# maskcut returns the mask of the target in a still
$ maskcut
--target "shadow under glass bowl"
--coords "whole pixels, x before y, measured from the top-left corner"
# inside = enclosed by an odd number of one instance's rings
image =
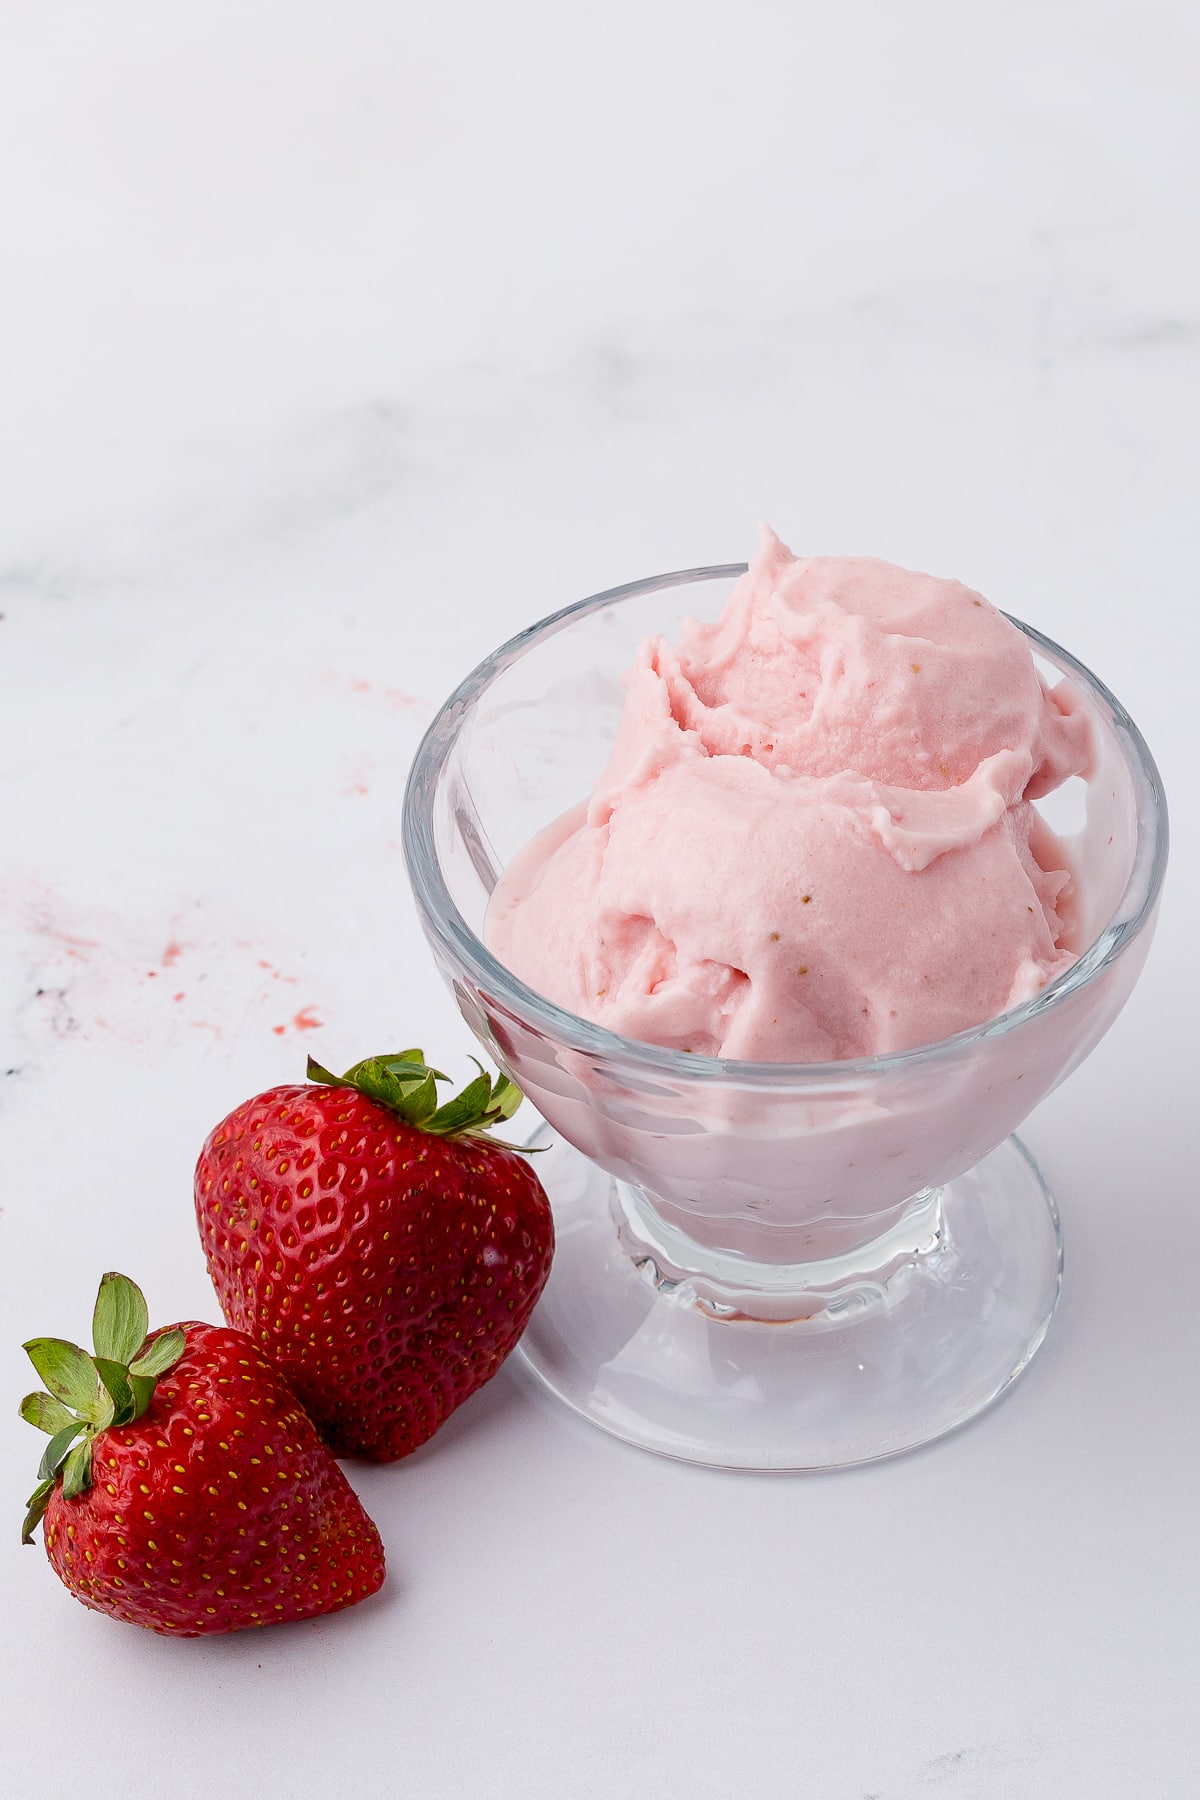
[[[623,677],[647,634],[676,635],[687,616],[716,617],[744,563],[671,573],[599,594],[536,624],[486,658],[445,703],[417,751],[404,804],[404,851],[420,917],[435,958],[473,1032],[542,1113],[537,1167],[555,1208],[557,1247],[552,1274],[518,1352],[529,1370],[574,1409],[625,1440],[686,1460],[739,1468],[820,1469],[862,1463],[928,1442],[975,1416],[1009,1387],[1042,1342],[1058,1297],[1062,1263],[1058,1215],[1036,1167],[1012,1134],[1031,1109],[1088,1055],[1127,1000],[1149,948],[1166,861],[1167,825],[1161,782],[1144,740],[1119,703],[1081,663],[1017,619],[1043,672],[1081,688],[1093,720],[1096,752],[1090,775],[1037,803],[1077,869],[1077,961],[1028,1003],[936,1044],[854,1061],[800,1064],[727,1062],[624,1039],[545,1000],[495,959],[484,942],[485,913],[499,874],[526,843],[585,798],[607,761],[623,703]]]

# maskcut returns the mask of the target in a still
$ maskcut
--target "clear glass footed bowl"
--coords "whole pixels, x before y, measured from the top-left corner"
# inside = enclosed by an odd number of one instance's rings
[[[1061,1247],[1057,1211],[1033,1163],[1011,1134],[1033,1107],[1091,1051],[1127,1000],[1148,950],[1163,878],[1168,835],[1161,783],[1145,742],[1119,703],[1082,664],[1018,620],[1044,673],[1082,688],[1095,723],[1095,769],[1037,804],[1070,849],[1077,880],[1076,962],[1028,1003],[951,1038],[898,1053],[823,1065],[722,1061],[627,1040],[551,1004],[499,963],[484,944],[485,911],[500,872],[530,839],[585,798],[607,761],[623,702],[623,677],[648,633],[676,636],[686,616],[716,617],[744,564],[676,572],[593,596],[535,625],[489,656],[446,701],[417,753],[405,799],[404,840],[410,878],[427,939],[471,1029],[542,1114],[537,1167],[555,1206],[558,1245],[551,1278],[521,1345],[525,1365],[576,1410],[625,1439],[686,1460],[749,1468],[826,1468],[866,1461],[926,1442],[977,1414],[1009,1386],[1042,1342],[1060,1289]]]

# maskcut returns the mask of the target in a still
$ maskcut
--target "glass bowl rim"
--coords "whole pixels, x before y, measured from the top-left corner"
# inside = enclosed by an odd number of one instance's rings
[[[769,1062],[714,1058],[630,1039],[562,1008],[526,984],[494,957],[461,915],[443,879],[433,835],[432,799],[468,708],[478,701],[495,679],[532,648],[577,621],[614,604],[677,587],[742,576],[749,565],[739,562],[676,570],[601,591],[537,620],[495,649],[469,672],[443,703],[423,736],[411,766],[403,801],[402,842],[410,882],[425,929],[439,941],[452,963],[463,965],[488,997],[504,1002],[521,1021],[567,1049],[693,1083],[783,1088],[877,1078],[896,1068],[943,1058],[978,1042],[1003,1035],[1059,1005],[1114,963],[1154,914],[1165,873],[1169,833],[1165,795],[1158,768],[1139,729],[1112,691],[1082,662],[1045,635],[1012,614],[1004,614],[1042,654],[1087,688],[1090,698],[1107,708],[1135,785],[1136,835],[1132,869],[1111,920],[1071,966],[1027,1001],[977,1025],[926,1044],[861,1058],[821,1062]],[[1122,915],[1132,890],[1144,880],[1142,901],[1127,919]]]

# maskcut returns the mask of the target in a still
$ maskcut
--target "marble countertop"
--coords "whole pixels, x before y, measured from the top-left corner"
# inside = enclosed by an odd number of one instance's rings
[[[124,1800],[197,1800],[218,1785],[226,1800],[410,1792],[441,1800],[724,1799],[747,1790],[843,1800],[1153,1800],[1187,1790],[1197,1755],[1195,1159],[1196,729],[1200,267],[1194,204],[1200,56],[1194,10],[1182,4],[740,5],[376,4],[46,5],[7,11],[0,75],[3,427],[0,437],[0,1148],[0,1451],[10,1518],[0,1647],[10,1800],[125,1764]],[[1176,846],[1158,938],[1139,989],[1107,1040],[1025,1129],[1064,1214],[1068,1282],[1045,1352],[996,1412],[931,1450],[841,1477],[764,1478],[679,1467],[608,1440],[505,1371],[409,1463],[351,1473],[390,1550],[389,1588],[371,1605],[310,1625],[176,1644],[89,1615],[17,1539],[36,1446],[15,1414],[31,1334],[82,1335],[102,1269],[137,1275],[159,1320],[216,1315],[189,1205],[192,1161],[211,1123],[256,1088],[404,1039],[461,1073],[472,1044],[419,939],[397,842],[405,771],[435,705],[481,655],[530,621],[593,590],[666,568],[745,557],[764,517],[800,550],[858,550],[960,576],[1070,648],[1115,688],[1151,741],[1173,803]]]

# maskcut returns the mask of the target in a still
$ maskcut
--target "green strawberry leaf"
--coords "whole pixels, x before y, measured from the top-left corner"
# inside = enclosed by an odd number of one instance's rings
[[[349,1072],[350,1083],[369,1097],[402,1111],[413,1104],[419,1095],[432,1094],[436,1106],[436,1082],[447,1078],[423,1063],[400,1061],[393,1067],[382,1059],[368,1059]]]
[[[120,1425],[130,1422],[134,1416],[134,1399],[126,1368],[123,1364],[97,1355],[95,1364],[101,1380],[111,1399],[113,1407],[112,1424]]]
[[[128,1278],[113,1271],[103,1275],[97,1296],[93,1321],[93,1339],[96,1356],[125,1367],[137,1355],[145,1340],[149,1326],[148,1310],[142,1291]]]
[[[507,1076],[500,1074],[493,1082],[477,1059],[472,1058],[481,1074],[465,1088],[461,1094],[443,1106],[426,1122],[425,1130],[447,1137],[469,1135],[506,1149],[518,1148],[490,1137],[490,1126],[512,1116],[523,1100],[522,1092]]]
[[[33,1542],[33,1530],[44,1514],[55,1485],[54,1479],[48,1479],[41,1482],[35,1490],[28,1503],[28,1509],[22,1528],[22,1544],[29,1544]]]
[[[27,1342],[24,1347],[37,1372],[52,1395],[64,1402],[88,1419],[96,1418],[102,1408],[95,1364],[88,1354],[69,1341],[49,1338],[39,1338]]]
[[[412,1049],[369,1060],[377,1062],[403,1081],[411,1081],[426,1073],[433,1073],[439,1081],[449,1079],[445,1075],[426,1064],[423,1051],[419,1049]]]
[[[488,1109],[492,1093],[492,1085],[489,1075],[483,1073],[467,1085],[458,1096],[439,1108],[428,1120],[428,1129],[439,1134],[452,1135],[482,1120]]]
[[[38,1469],[39,1481],[53,1480],[78,1435],[85,1427],[81,1421],[73,1420],[70,1424],[59,1431],[47,1444]]]
[[[417,1087],[406,1090],[399,1103],[393,1107],[405,1122],[417,1128],[423,1128],[437,1110],[436,1078],[432,1073]]]
[[[77,1425],[78,1421],[66,1406],[49,1394],[37,1392],[27,1395],[20,1404],[19,1414],[24,1420],[51,1436],[70,1425]]]
[[[133,1399],[132,1419],[140,1418],[148,1408],[156,1388],[156,1378],[151,1375],[139,1375],[131,1369],[128,1377]]]
[[[129,1373],[134,1376],[155,1378],[165,1373],[179,1361],[186,1347],[186,1333],[177,1326],[158,1334],[147,1348],[129,1364]],[[139,1416],[144,1407],[140,1407],[134,1417]]]
[[[63,1489],[64,1498],[69,1500],[77,1497],[88,1489],[92,1480],[92,1439],[88,1437],[69,1452],[62,1467]]]
[[[513,1116],[522,1103],[524,1096],[519,1087],[507,1076],[501,1073],[494,1083],[489,1111],[502,1120],[507,1120]]]

